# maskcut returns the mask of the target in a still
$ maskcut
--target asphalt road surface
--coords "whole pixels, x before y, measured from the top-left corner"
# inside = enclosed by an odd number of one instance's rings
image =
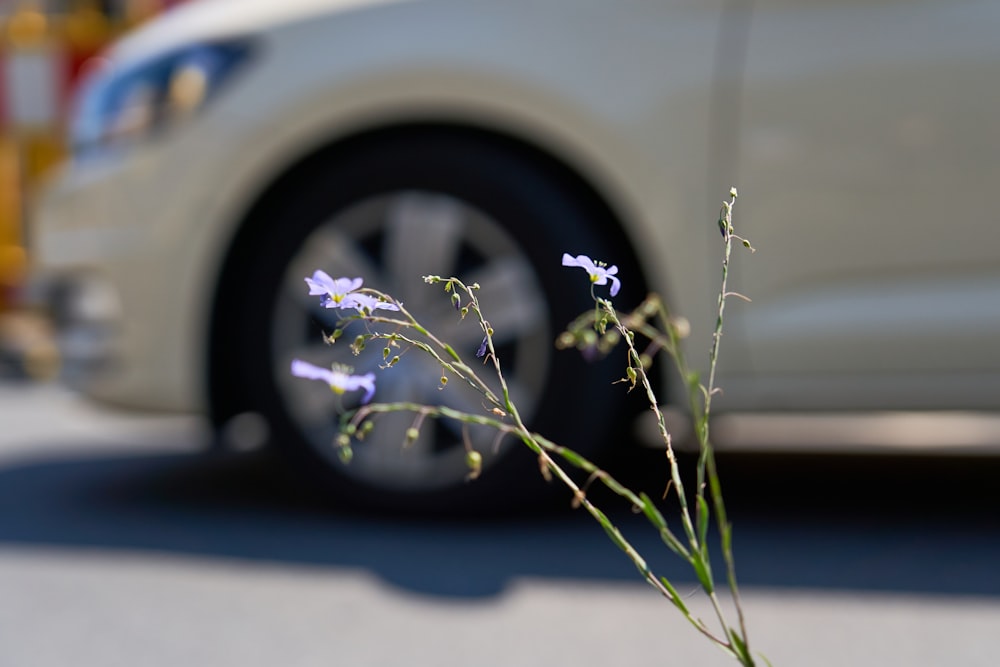
[[[701,638],[647,585],[592,521],[569,510],[490,520],[423,520],[376,516],[314,503],[257,454],[207,457],[199,452],[206,435],[195,420],[128,417],[97,409],[58,387],[0,382],[0,667],[352,666],[728,665],[733,663]],[[781,457],[720,459],[736,533],[736,551],[752,644],[779,666],[995,665],[1000,616],[1000,464],[995,460]],[[611,509],[613,516],[651,561],[691,596],[691,606],[708,615],[683,567],[665,555],[657,540],[627,508]],[[662,455],[649,451],[628,454],[615,463],[629,482],[663,488]]]

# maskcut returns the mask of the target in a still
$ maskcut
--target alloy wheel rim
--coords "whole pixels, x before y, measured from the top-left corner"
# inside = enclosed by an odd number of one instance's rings
[[[390,369],[382,369],[381,344],[354,357],[349,343],[365,325],[351,322],[338,344],[324,345],[322,332],[331,333],[343,311],[319,307],[318,297],[308,295],[303,278],[320,268],[334,277],[363,277],[366,285],[394,295],[425,326],[453,345],[470,366],[483,335],[477,320],[471,315],[462,320],[441,287],[423,283],[422,275],[456,276],[468,284],[480,283],[479,300],[495,332],[494,340],[513,398],[523,418],[530,419],[542,397],[552,353],[549,306],[538,277],[515,238],[496,221],[465,202],[437,192],[399,191],[368,199],[332,216],[306,238],[284,272],[271,328],[273,373],[284,407],[308,443],[343,474],[363,484],[388,491],[407,492],[431,491],[463,482],[469,472],[465,459],[465,442],[482,454],[484,471],[501,458],[503,451],[514,443],[508,439],[497,441],[496,434],[486,427],[463,428],[452,422],[422,421],[419,438],[404,447],[404,431],[414,424],[414,414],[396,413],[379,416],[369,437],[353,446],[353,461],[342,464],[333,445],[340,410],[354,407],[315,383],[289,375],[291,358],[301,358],[318,365],[347,364],[357,373],[376,373],[376,402],[406,401],[424,404],[444,404],[471,412],[486,412],[486,400],[458,380],[441,387],[438,364],[420,350],[400,348],[401,361]],[[483,367],[480,377],[497,387],[491,367]]]

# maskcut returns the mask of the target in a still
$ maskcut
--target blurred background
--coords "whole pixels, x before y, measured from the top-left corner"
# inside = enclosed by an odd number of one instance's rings
[[[44,314],[27,305],[25,291],[30,252],[27,245],[30,203],[44,177],[68,155],[65,121],[68,108],[86,62],[122,33],[180,3],[176,0],[4,0],[0,5],[0,376],[48,379],[56,375],[60,363],[51,327]]]
[[[84,63],[118,35],[179,3],[165,0],[5,0],[0,6],[0,667],[179,665],[468,665],[729,664],[655,596],[594,524],[564,504],[541,512],[486,519],[417,519],[320,501],[259,452],[205,452],[213,434],[195,417],[119,413],[88,402],[58,381],[63,372],[47,314],[35,309],[28,288],[30,203],[41,182],[67,153],[62,119]],[[776,665],[995,665],[994,634],[1000,623],[1000,462],[980,447],[966,451],[918,426],[931,457],[918,452],[861,454],[867,439],[845,455],[842,440],[827,435],[823,457],[801,454],[799,438],[817,434],[815,422],[777,435],[757,422],[732,428],[751,440],[783,443],[768,454],[721,453],[719,462],[736,531],[736,551],[752,638]],[[634,447],[608,463],[625,482],[644,488],[662,488],[666,473],[662,452]],[[629,508],[610,503],[609,512],[646,555],[664,551]],[[651,562],[697,598],[691,576],[669,558],[653,556]],[[911,429],[901,443],[921,440]]]

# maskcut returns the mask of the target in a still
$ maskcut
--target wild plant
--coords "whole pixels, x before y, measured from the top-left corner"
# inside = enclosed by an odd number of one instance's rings
[[[457,380],[473,388],[483,397],[483,411],[474,413],[439,405],[370,402],[375,393],[375,374],[355,375],[347,367],[322,368],[301,360],[292,361],[293,375],[325,382],[337,395],[364,390],[359,406],[341,411],[339,432],[333,444],[343,462],[350,462],[354,445],[361,446],[381,413],[410,412],[415,417],[401,438],[403,447],[416,440],[426,419],[454,420],[465,428],[476,425],[494,428],[498,438],[513,437],[537,455],[542,476],[565,485],[572,493],[573,505],[589,513],[633,563],[642,577],[681,613],[693,628],[744,666],[754,665],[736,574],[732,525],[728,517],[710,435],[712,401],[720,390],[715,383],[727,300],[731,297],[750,300],[728,288],[730,263],[734,242],[754,251],[748,240],[736,234],[732,220],[737,191],[732,188],[717,220],[724,244],[720,288],[705,380],[688,363],[681,345],[690,328],[686,320],[671,313],[659,295],[649,294],[635,310],[620,314],[609,297],[601,296],[595,288],[607,286],[610,298],[617,295],[621,285],[617,267],[580,255],[563,254],[562,266],[585,270],[595,307],[579,316],[556,341],[557,348],[576,348],[588,354],[610,354],[623,342],[625,349],[625,375],[621,380],[628,392],[639,388],[647,397],[665,450],[670,477],[662,501],[672,494],[679,509],[678,525],[669,523],[648,493],[633,491],[574,450],[554,442],[529,428],[512,398],[494,342],[494,331],[478,299],[479,284],[465,284],[459,277],[423,276],[428,285],[441,285],[461,318],[474,318],[484,335],[475,355],[493,374],[497,383],[491,386],[451,345],[423,326],[396,298],[364,286],[361,278],[332,278],[320,269],[305,279],[311,295],[319,296],[321,306],[343,310],[344,318],[326,339],[331,345],[341,338],[348,323],[362,320],[365,330],[348,343],[356,356],[381,343],[384,369],[395,367],[404,352],[417,350],[432,357],[441,371],[440,387]],[[587,490],[597,482],[624,499],[646,518],[668,549],[688,564],[710,604],[716,620],[707,622],[695,614],[669,578],[657,574],[608,516],[593,503]],[[679,461],[650,374],[654,359],[663,352],[670,359],[687,390],[687,401],[698,449],[693,493],[685,487]],[[710,524],[714,522],[724,563],[724,579],[737,620],[731,623],[721,600],[710,556]],[[482,473],[483,457],[466,433],[464,440],[470,483]],[[587,482],[579,484],[569,470],[583,471]]]

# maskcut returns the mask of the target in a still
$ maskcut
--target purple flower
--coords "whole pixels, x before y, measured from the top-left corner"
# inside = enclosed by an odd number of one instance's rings
[[[316,270],[311,278],[304,278],[310,289],[309,295],[321,295],[321,304],[328,308],[341,308],[350,294],[361,287],[363,283],[363,278],[350,279],[346,278],[332,279],[328,274],[321,270]]]
[[[485,356],[488,350],[488,337],[485,335],[475,355],[477,358],[481,358]]]
[[[567,253],[564,253],[562,259],[562,266],[573,266],[584,268],[588,273],[592,284],[601,285],[606,285],[609,279],[611,282],[610,292],[611,296],[616,296],[620,289],[620,282],[616,275],[618,271],[618,267],[614,265],[608,267],[604,262],[595,262],[585,255],[577,255],[575,258]]]
[[[368,373],[362,376],[352,375],[348,369],[340,369],[336,368],[330,369],[317,366],[301,360],[296,359],[291,362],[291,373],[295,376],[308,379],[321,380],[327,383],[334,392],[339,395],[349,391],[364,389],[366,392],[361,403],[368,403],[374,395],[375,389],[374,383],[375,379],[374,373]]]
[[[377,309],[382,309],[394,311],[398,311],[399,307],[395,304],[385,301],[380,300],[375,297],[368,294],[358,293],[352,293],[346,297],[352,302],[352,306],[342,306],[345,307],[354,307],[360,310],[365,310],[372,312]]]
[[[392,303],[380,300],[370,295],[357,292],[363,284],[363,278],[339,278],[335,280],[322,270],[316,270],[311,278],[304,278],[310,289],[309,295],[321,295],[320,304],[327,308],[352,308],[371,312],[377,309],[399,310],[398,306]]]

